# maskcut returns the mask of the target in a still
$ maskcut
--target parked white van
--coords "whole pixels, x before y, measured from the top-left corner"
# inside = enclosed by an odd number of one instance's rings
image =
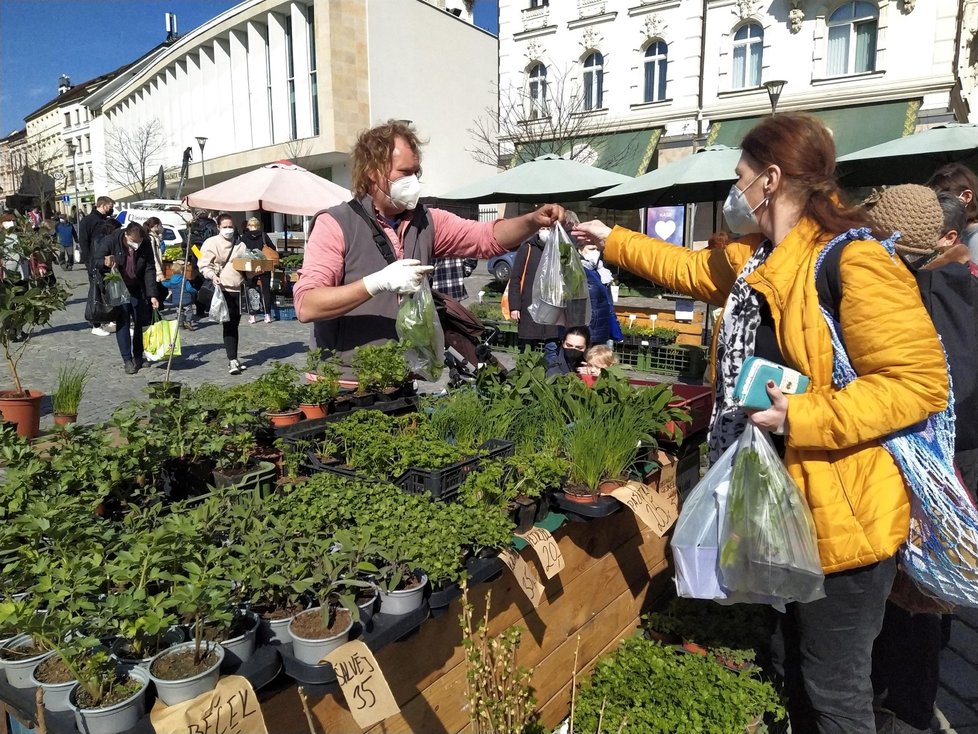
[[[120,203],[121,209],[116,215],[117,220],[124,226],[132,222],[141,224],[151,217],[159,217],[163,226],[163,249],[170,246],[185,246],[187,242],[189,224],[192,219],[192,212],[179,201],[175,200],[154,199],[127,203]]]

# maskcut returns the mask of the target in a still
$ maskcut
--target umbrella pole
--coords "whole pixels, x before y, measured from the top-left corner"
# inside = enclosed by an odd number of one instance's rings
[[[189,261],[189,256],[191,248],[189,230],[185,250],[184,269],[181,275],[180,291],[177,306],[177,311],[178,325],[182,315],[183,297],[186,291],[186,268]],[[171,338],[164,383],[168,385],[169,381],[175,344],[179,332],[179,326],[174,330]]]

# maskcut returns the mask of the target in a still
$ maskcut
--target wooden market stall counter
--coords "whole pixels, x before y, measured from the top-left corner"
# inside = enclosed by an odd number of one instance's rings
[[[641,616],[671,583],[665,541],[641,524],[629,510],[623,509],[608,517],[587,522],[567,522],[553,534],[566,564],[563,570],[548,582],[530,549],[520,552],[546,586],[543,599],[535,610],[508,570],[492,582],[474,587],[470,592],[476,621],[483,616],[487,594],[491,590],[490,634],[495,636],[514,624],[525,628],[517,662],[533,671],[531,683],[544,726],[550,731],[568,715],[575,655],[578,651],[578,671],[588,671],[599,656],[608,652],[637,629]],[[461,601],[456,599],[442,616],[426,621],[415,635],[380,649],[376,655],[401,712],[368,730],[374,733],[454,734],[468,729],[466,674],[460,625]],[[295,685],[266,698],[261,707],[270,731],[300,733],[309,731]],[[330,734],[362,731],[355,723],[340,692],[309,699],[318,730]]]

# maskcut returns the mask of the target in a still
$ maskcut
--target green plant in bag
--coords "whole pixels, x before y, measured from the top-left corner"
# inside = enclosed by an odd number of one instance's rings
[[[426,380],[435,381],[439,378],[444,365],[444,335],[438,318],[433,296],[426,279],[417,292],[404,298],[396,318],[396,330],[399,338],[406,349],[405,355],[412,371],[420,375]]]

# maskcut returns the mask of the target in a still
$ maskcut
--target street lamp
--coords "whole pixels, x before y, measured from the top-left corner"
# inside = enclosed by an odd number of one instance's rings
[[[202,188],[206,188],[206,180],[204,166],[204,148],[208,138],[204,136],[196,136],[196,140],[200,149],[201,157]]]
[[[75,222],[76,228],[80,226],[80,222],[79,218],[80,214],[80,203],[78,195],[76,161],[77,146],[69,139],[66,143],[68,150],[72,158],[72,175],[76,213]]]
[[[775,115],[779,99],[786,81],[782,80],[773,80],[764,82],[762,86],[767,90],[772,110],[771,115]]]

